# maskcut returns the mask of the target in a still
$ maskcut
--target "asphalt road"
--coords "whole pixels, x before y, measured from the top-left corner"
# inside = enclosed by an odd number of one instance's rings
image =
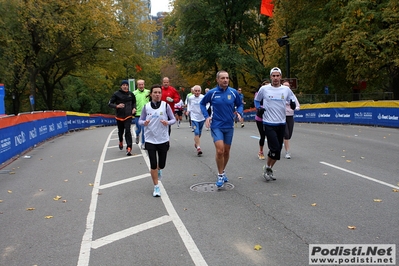
[[[172,127],[171,145],[161,186],[162,198],[152,198],[152,186],[146,153],[134,145],[133,156],[129,157],[117,148],[117,135],[115,127],[94,128],[66,134],[39,145],[27,154],[30,158],[22,157],[0,170],[0,265],[80,265],[274,265],[308,265],[309,244],[399,244],[399,188],[399,129],[344,125],[312,124],[296,124],[291,142],[292,159],[282,159],[273,167],[277,181],[265,182],[261,176],[264,162],[258,159],[258,134],[255,123],[247,122],[244,128],[236,128],[229,163],[225,172],[230,180],[226,189],[204,192],[193,191],[189,187],[202,183],[216,182],[215,152],[209,131],[203,131],[201,147],[204,153],[198,158],[193,143],[193,134],[185,121],[180,128]],[[256,245],[262,249],[255,250]]]

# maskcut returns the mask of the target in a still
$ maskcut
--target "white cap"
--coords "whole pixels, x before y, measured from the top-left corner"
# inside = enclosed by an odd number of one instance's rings
[[[281,76],[282,74],[281,69],[277,68],[279,67],[275,67],[271,69],[270,74],[271,76],[273,72],[279,72]]]

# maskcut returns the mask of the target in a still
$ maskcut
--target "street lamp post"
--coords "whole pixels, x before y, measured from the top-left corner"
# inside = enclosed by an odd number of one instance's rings
[[[287,74],[287,78],[290,78],[290,49],[289,40],[289,36],[285,35],[280,38],[277,39],[277,42],[280,47],[284,46],[285,44],[286,48],[286,65],[287,71],[286,69]]]

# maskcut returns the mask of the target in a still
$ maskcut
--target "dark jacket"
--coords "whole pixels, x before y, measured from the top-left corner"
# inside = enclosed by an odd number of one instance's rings
[[[114,93],[109,101],[108,106],[116,109],[116,119],[119,120],[125,120],[128,118],[132,117],[132,110],[137,107],[136,106],[136,99],[133,93],[130,91],[125,92],[121,89]],[[116,106],[121,103],[124,103],[126,107],[122,108],[116,108]]]

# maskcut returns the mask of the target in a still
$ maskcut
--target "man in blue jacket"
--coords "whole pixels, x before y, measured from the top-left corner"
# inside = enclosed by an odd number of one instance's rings
[[[218,85],[214,88],[208,91],[200,103],[201,110],[205,118],[205,125],[207,128],[211,127],[211,133],[214,143],[216,151],[216,163],[218,170],[216,186],[221,188],[228,179],[225,173],[225,169],[229,159],[230,151],[234,130],[234,116],[237,115],[240,121],[243,122],[243,108],[242,101],[236,89],[229,87],[229,75],[226,71],[222,70],[216,74],[216,80]],[[212,107],[212,116],[209,116],[206,106],[209,102]]]

